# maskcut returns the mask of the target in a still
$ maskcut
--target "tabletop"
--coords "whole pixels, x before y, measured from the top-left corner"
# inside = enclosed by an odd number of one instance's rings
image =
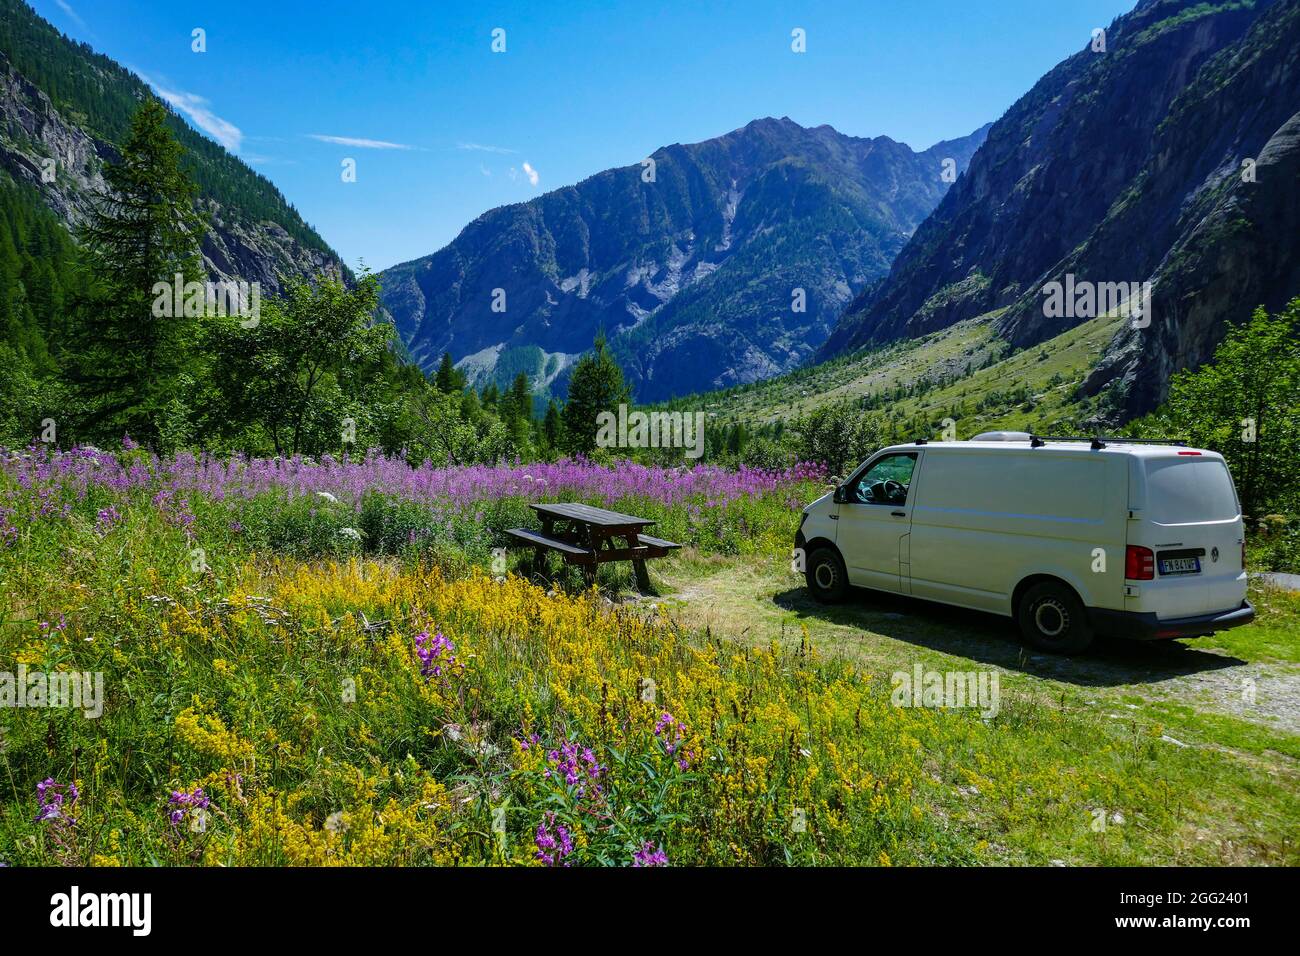
[[[529,505],[537,512],[558,518],[578,521],[591,526],[633,526],[642,527],[654,525],[656,521],[577,503],[543,503]]]

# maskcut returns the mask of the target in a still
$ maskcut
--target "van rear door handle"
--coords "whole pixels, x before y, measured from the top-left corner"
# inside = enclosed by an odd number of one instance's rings
[[[892,516],[901,517],[906,517],[906,511],[894,511],[890,513]]]

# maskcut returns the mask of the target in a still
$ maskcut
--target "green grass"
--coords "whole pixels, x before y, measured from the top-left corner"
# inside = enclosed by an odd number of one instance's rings
[[[860,591],[846,604],[828,608],[812,602],[782,556],[738,562],[730,558],[687,553],[664,570],[666,596],[659,602],[684,625],[761,644],[798,642],[805,627],[817,647],[853,662],[886,683],[895,671],[908,671],[917,663],[937,671],[995,668],[1001,675],[1004,698],[1016,709],[1046,708],[1065,717],[1050,744],[1029,733],[1000,735],[995,752],[980,755],[1028,776],[1041,760],[1055,760],[1086,776],[1116,762],[1180,820],[1172,829],[1146,832],[1135,847],[1133,834],[1096,833],[1078,821],[1058,819],[1038,804],[1043,795],[1022,791],[1024,818],[1002,806],[998,796],[970,792],[944,809],[984,823],[983,838],[1002,848],[1005,862],[1178,863],[1216,861],[1228,863],[1297,862],[1294,834],[1300,821],[1300,728],[1296,723],[1300,705],[1300,595],[1254,587],[1251,599],[1261,608],[1258,624],[1191,641],[1150,644],[1104,641],[1083,658],[1071,659],[1033,653],[1020,646],[1009,620]],[[1259,707],[1242,704],[1239,674],[1257,679]],[[1273,713],[1275,687],[1296,698],[1280,717]],[[1127,826],[1150,826],[1121,811]],[[1200,808],[1186,804],[1194,793]],[[1202,692],[1207,681],[1218,693]]]
[[[720,425],[741,422],[751,426],[796,418],[824,404],[848,399],[862,401],[900,423],[916,424],[937,433],[944,418],[953,418],[958,439],[987,430],[1032,430],[1046,433],[1055,428],[1072,427],[1097,409],[1097,400],[1080,398],[1078,388],[1124,320],[1112,317],[1089,320],[1041,344],[1015,352],[994,330],[996,311],[923,337],[744,388],[699,397]]]
[[[1279,588],[1262,586],[1256,582],[1252,584],[1249,598],[1256,609],[1258,618],[1251,627],[1234,629],[1187,641],[1188,646],[1217,651],[1252,661],[1279,661],[1300,664],[1300,598],[1294,593]]]

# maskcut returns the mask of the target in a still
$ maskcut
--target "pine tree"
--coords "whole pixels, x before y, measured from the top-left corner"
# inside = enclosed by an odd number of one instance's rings
[[[207,224],[194,207],[197,188],[180,166],[183,150],[167,125],[167,110],[153,99],[145,101],[135,113],[118,162],[104,169],[109,191],[98,198],[81,234],[96,286],[90,300],[82,305],[71,376],[88,408],[87,424],[94,435],[118,439],[124,430],[145,441],[157,440],[166,408],[182,395],[180,378],[192,347],[193,315],[155,316],[155,284],[202,280],[199,244]]]
[[[543,420],[541,432],[543,445],[548,453],[554,452],[560,448],[562,443],[562,424],[559,406],[552,398],[548,403],[547,409]]]
[[[588,455],[595,449],[598,429],[597,417],[602,410],[617,413],[618,405],[630,402],[630,391],[624,379],[622,370],[609,351],[604,333],[600,330],[595,338],[593,350],[583,355],[576,364],[569,382],[568,397],[562,413],[564,450],[575,455]]]
[[[435,384],[439,391],[448,394],[458,390],[456,380],[457,373],[450,353],[445,351],[435,376]]]
[[[532,416],[532,392],[528,377],[525,373],[520,372],[513,381],[508,393],[508,397],[515,415],[525,423],[531,422]]]

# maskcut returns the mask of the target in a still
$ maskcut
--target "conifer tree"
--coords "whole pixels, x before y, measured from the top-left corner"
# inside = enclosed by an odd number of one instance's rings
[[[197,188],[182,168],[183,150],[167,125],[167,110],[153,98],[139,106],[121,150],[121,160],[104,168],[108,191],[97,199],[81,234],[94,283],[90,298],[81,304],[70,376],[85,404],[87,426],[92,435],[118,439],[125,430],[144,442],[157,439],[167,407],[183,399],[182,375],[189,359],[196,316],[177,309],[177,296],[160,297],[154,285],[192,282],[202,280],[199,246],[207,224],[195,207]]]
[[[541,430],[543,447],[549,453],[553,453],[562,446],[562,424],[560,410],[555,400],[551,399],[548,403],[547,409],[542,424]]]
[[[576,364],[569,383],[568,398],[562,412],[563,430],[563,449],[572,455],[588,455],[595,449],[598,429],[597,417],[602,410],[617,413],[619,404],[630,402],[630,391],[624,379],[622,369],[610,353],[603,330],[597,333],[592,351],[583,355]]]
[[[457,379],[457,373],[450,353],[445,351],[435,375],[435,384],[439,391],[448,394],[459,390]]]

